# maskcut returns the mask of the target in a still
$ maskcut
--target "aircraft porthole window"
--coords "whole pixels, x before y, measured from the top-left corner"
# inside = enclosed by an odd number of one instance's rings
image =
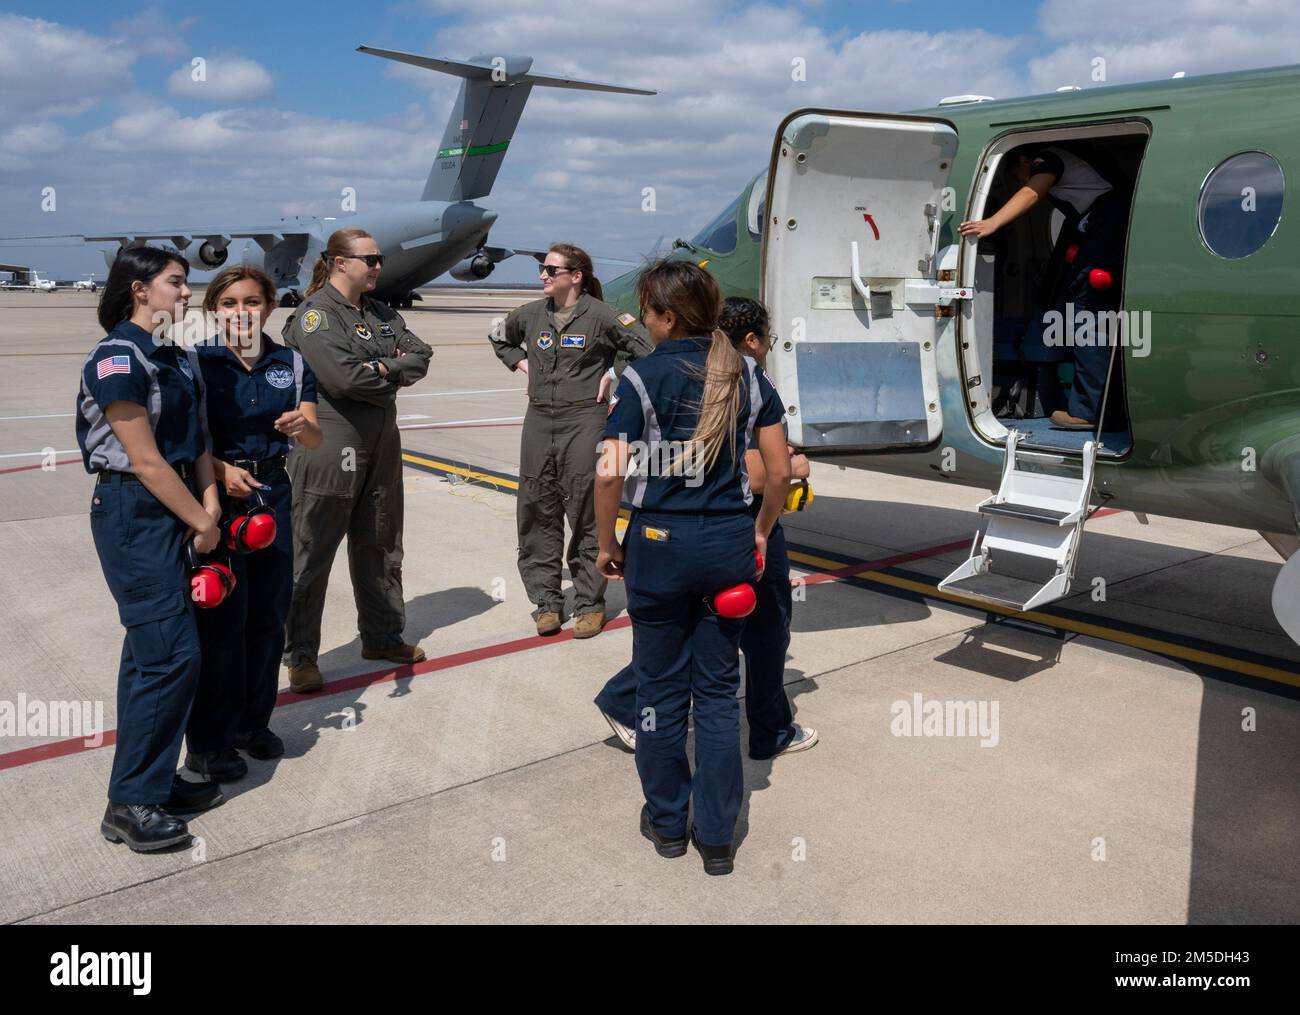
[[[1224,259],[1239,259],[1254,253],[1272,236],[1280,222],[1284,189],[1284,179],[1281,167],[1275,158],[1261,151],[1247,151],[1229,157],[1212,170],[1203,183],[1198,203],[1198,226],[1202,240],[1211,252]]]

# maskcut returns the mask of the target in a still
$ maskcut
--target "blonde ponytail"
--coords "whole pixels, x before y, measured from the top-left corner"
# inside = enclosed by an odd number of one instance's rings
[[[325,249],[313,267],[311,280],[304,292],[304,297],[308,297],[323,287],[329,280],[334,258],[351,253],[355,240],[373,238],[367,231],[359,228],[343,228],[336,231],[330,235]]]
[[[695,429],[681,456],[666,468],[667,475],[689,474],[702,475],[717,463],[725,442],[734,460],[736,453],[736,433],[743,385],[744,363],[727,334],[718,327],[722,301],[720,289],[714,276],[691,261],[664,259],[648,267],[637,279],[638,302],[643,311],[648,308],[661,315],[670,310],[678,317],[673,337],[711,335],[711,342],[701,377],[703,390]]]
[[[717,461],[725,442],[734,460],[744,367],[742,359],[725,332],[715,328],[711,334],[711,342],[705,365],[703,392],[696,428],[688,442],[682,461],[689,464],[694,474],[701,475],[711,469]]]

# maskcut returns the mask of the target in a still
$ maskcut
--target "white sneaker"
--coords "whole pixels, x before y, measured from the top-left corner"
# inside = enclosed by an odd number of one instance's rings
[[[636,732],[631,728],[620,723],[610,715],[602,710],[600,713],[607,722],[617,737],[627,749],[634,752],[636,743]]]
[[[814,746],[819,741],[819,734],[815,728],[805,728],[794,723],[794,735],[791,741],[773,757],[806,750]]]

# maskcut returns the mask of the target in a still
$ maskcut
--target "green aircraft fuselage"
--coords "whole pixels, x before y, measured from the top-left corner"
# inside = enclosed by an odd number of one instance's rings
[[[968,217],[986,148],[1011,132],[1127,122],[1149,133],[1133,198],[1124,271],[1122,309],[1151,312],[1149,356],[1121,348],[1132,448],[1123,457],[1097,459],[1096,489],[1113,507],[1294,535],[1300,480],[1300,318],[1293,291],[1300,282],[1300,231],[1287,216],[1293,179],[1300,166],[1300,66],[936,107],[913,114],[948,121],[958,132],[959,146],[948,180],[957,199],[942,210],[937,249],[961,242],[956,225]],[[991,489],[998,485],[1004,445],[979,433],[964,391],[970,372],[957,348],[970,324],[959,316],[942,339],[951,369],[942,375],[943,437],[928,446],[837,457],[841,464]],[[1207,176],[1229,157],[1254,150],[1273,156],[1286,176],[1280,224],[1257,251],[1233,260],[1218,256],[1202,241],[1197,205]],[[704,262],[727,294],[759,298],[762,287],[761,195],[752,188],[766,186],[766,174],[751,182],[732,207],[733,222],[716,222],[670,256]],[[607,284],[607,298],[624,309],[637,312],[634,271]],[[946,472],[940,456],[953,448],[963,467]],[[712,250],[705,241],[711,235],[722,238]]]

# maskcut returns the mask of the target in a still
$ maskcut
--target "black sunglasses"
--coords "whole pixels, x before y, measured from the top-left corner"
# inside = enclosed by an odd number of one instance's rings
[[[553,278],[560,272],[571,272],[575,269],[561,266],[542,264],[540,267],[541,272]]]
[[[369,268],[382,267],[385,260],[385,255],[381,254],[367,254],[365,255],[334,255],[344,258],[363,260]]]

